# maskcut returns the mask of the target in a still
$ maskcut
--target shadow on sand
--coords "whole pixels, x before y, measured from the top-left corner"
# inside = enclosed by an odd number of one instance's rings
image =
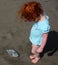
[[[43,53],[41,53],[41,57],[43,57],[46,52],[47,54],[48,56],[52,56],[58,49],[58,32],[54,31],[53,31],[49,32],[49,33],[46,45],[43,51]],[[49,53],[47,53],[47,52],[48,52]]]

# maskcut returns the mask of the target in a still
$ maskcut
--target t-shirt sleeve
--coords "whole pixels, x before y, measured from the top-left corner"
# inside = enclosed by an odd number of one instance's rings
[[[42,28],[42,32],[45,33],[49,32],[50,30],[50,25],[44,25]]]

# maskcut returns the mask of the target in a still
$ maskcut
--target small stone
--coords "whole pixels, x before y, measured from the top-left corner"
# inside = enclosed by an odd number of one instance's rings
[[[14,51],[16,50],[11,49],[7,49],[6,52],[7,52],[9,56],[14,57],[18,57],[19,56],[18,52]]]

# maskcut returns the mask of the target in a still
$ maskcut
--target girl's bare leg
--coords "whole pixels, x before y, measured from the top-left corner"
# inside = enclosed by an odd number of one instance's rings
[[[34,58],[36,55],[37,54],[36,51],[38,47],[39,46],[33,45],[32,46],[31,53],[33,54],[30,55],[30,59]]]
[[[33,63],[37,63],[39,61],[40,57],[39,58],[39,53],[36,52],[36,50],[41,46],[32,45],[32,48],[31,53],[33,53],[33,55],[30,55],[31,62]]]

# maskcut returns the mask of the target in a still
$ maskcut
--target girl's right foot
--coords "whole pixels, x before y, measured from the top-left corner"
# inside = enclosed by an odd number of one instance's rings
[[[41,57],[36,57],[30,61],[35,64],[35,63],[39,62],[40,58]]]
[[[36,57],[35,53],[34,55],[30,55],[30,58],[31,60],[35,58]]]
[[[37,56],[33,53],[31,53],[31,55],[29,57],[31,60],[35,58]]]

